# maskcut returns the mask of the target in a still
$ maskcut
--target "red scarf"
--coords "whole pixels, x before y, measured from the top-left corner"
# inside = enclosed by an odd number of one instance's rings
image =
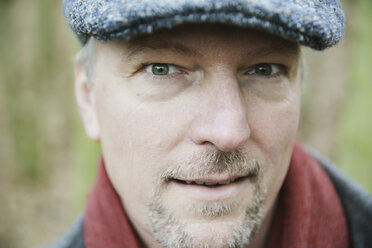
[[[322,168],[299,144],[295,144],[288,173],[279,195],[279,200],[269,237],[267,248],[348,248],[348,241],[346,219],[340,201],[332,183]],[[104,247],[117,248],[134,248],[141,247],[141,242],[129,221],[123,209],[119,198],[110,181],[106,172],[103,159],[101,160],[98,177],[88,200],[84,222],[84,237],[87,248],[100,248]]]

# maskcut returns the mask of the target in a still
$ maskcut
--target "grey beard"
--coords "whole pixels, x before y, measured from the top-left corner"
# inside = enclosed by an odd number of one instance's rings
[[[197,157],[193,157],[189,162],[178,165],[172,169],[168,169],[163,175],[162,179],[156,192],[155,192],[150,205],[150,221],[152,225],[152,235],[162,247],[197,248],[207,248],[211,247],[218,248],[230,247],[232,248],[245,247],[250,241],[261,224],[263,205],[266,198],[266,193],[261,184],[262,178],[261,167],[256,161],[252,160],[248,161],[239,150],[231,152],[221,152],[213,150],[208,150],[207,153]],[[213,173],[218,172],[222,173],[227,171],[230,173],[249,173],[254,176],[252,180],[255,186],[254,194],[251,202],[249,203],[241,217],[237,219],[230,236],[225,238],[223,242],[216,237],[210,237],[209,241],[199,241],[191,236],[175,216],[173,212],[165,207],[162,201],[161,196],[162,190],[165,186],[168,179],[180,175],[184,177],[204,176]],[[237,207],[234,202],[206,203],[194,204],[190,206],[191,210],[198,215],[210,218],[216,218],[230,214]]]
[[[257,161],[253,159],[249,160],[246,158],[240,149],[230,152],[223,152],[219,151],[214,148],[208,148],[204,153],[195,155],[188,161],[182,161],[178,164],[173,167],[167,169],[161,176],[160,187],[165,185],[165,184],[169,179],[178,177],[186,179],[189,178],[195,178],[207,176],[211,174],[228,172],[230,174],[248,174],[254,177],[258,177],[261,172],[261,167]]]

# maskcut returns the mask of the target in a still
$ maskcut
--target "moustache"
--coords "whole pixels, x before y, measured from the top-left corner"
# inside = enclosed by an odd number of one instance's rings
[[[262,167],[258,160],[249,157],[243,153],[240,148],[230,152],[224,152],[212,147],[210,147],[204,151],[195,154],[186,160],[183,160],[176,164],[168,168],[163,172],[161,177],[163,182],[166,182],[173,179],[192,180],[196,178],[204,178],[211,175],[222,174],[232,177],[243,177],[248,176],[253,178],[258,177],[261,173]]]

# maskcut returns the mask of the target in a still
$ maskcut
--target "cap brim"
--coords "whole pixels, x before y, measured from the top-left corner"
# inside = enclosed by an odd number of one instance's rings
[[[344,31],[344,13],[338,0],[319,1],[289,0],[284,1],[272,0],[242,0],[238,1],[228,0],[160,0],[156,1],[142,0],[129,1],[125,0],[64,0],[63,5],[65,16],[68,23],[83,45],[91,37],[101,40],[109,40],[122,38],[129,39],[142,34],[151,33],[159,29],[172,27],[186,23],[222,23],[258,29],[291,41],[319,50],[335,45],[342,39]]]

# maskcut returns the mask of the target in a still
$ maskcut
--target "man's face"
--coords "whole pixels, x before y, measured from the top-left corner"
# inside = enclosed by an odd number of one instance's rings
[[[136,38],[129,42],[119,41],[98,44],[93,77],[93,87],[88,91],[93,118],[85,123],[87,130],[92,126],[96,127],[96,137],[100,140],[108,174],[134,227],[147,245],[154,246],[159,243],[163,246],[173,247],[178,244],[187,247],[221,247],[247,244],[261,222],[265,222],[272,211],[278,193],[287,171],[298,124],[299,114],[300,92],[298,67],[299,53],[297,45],[263,33],[229,26],[211,25],[188,25]]]

